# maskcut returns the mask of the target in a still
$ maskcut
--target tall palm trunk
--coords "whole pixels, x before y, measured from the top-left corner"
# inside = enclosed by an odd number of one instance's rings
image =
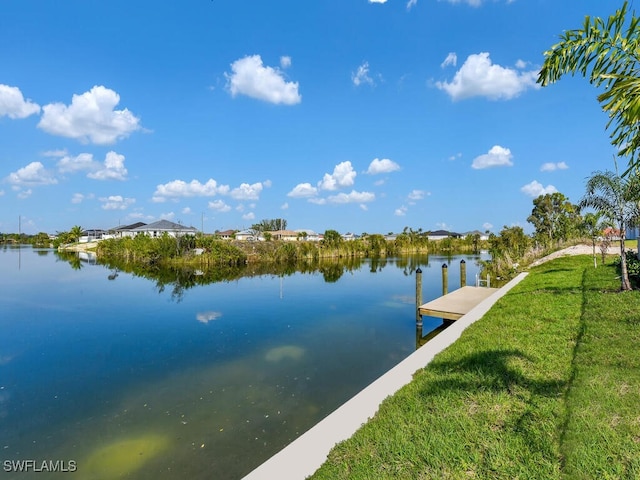
[[[627,266],[625,246],[625,241],[626,237],[625,226],[624,222],[620,222],[620,236],[619,234],[620,242],[621,266],[621,291],[628,291],[632,289],[629,278]]]

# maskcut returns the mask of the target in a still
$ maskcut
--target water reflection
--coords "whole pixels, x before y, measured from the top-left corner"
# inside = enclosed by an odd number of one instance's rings
[[[310,264],[248,266],[236,269],[174,268],[147,267],[136,271],[125,265],[94,265],[73,254],[39,256],[25,249],[21,274],[0,276],[0,445],[5,459],[32,458],[64,458],[78,461],[78,478],[89,478],[95,471],[109,472],[116,477],[143,479],[204,478],[237,479],[283,447],[415,350],[424,334],[415,327],[415,268],[425,270],[425,302],[440,294],[440,257],[432,256],[318,262]],[[0,269],[16,271],[18,252],[0,253]],[[428,261],[436,264],[434,280],[428,280]],[[424,318],[424,333],[439,325]],[[458,282],[452,268],[450,282]]]

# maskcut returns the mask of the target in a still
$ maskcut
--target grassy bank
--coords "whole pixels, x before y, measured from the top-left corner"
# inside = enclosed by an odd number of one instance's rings
[[[444,478],[504,479],[523,478],[640,478],[640,356],[637,352],[640,334],[639,292],[617,293],[619,285],[613,265],[594,269],[588,256],[561,258],[533,269],[529,276],[505,296],[479,321],[467,329],[456,343],[436,357],[430,365],[416,374],[413,382],[383,402],[377,415],[350,439],[334,448],[325,464],[314,474],[313,479]]]

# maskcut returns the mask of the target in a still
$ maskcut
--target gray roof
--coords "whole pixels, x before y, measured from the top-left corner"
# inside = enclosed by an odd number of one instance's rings
[[[142,222],[136,222],[136,223],[128,225],[115,227],[109,230],[112,231],[125,231],[134,229],[140,227],[145,226],[146,224]]]
[[[170,231],[193,232],[197,232],[197,229],[193,227],[183,225],[163,219],[155,222],[132,229],[130,231],[136,232],[159,231]]]

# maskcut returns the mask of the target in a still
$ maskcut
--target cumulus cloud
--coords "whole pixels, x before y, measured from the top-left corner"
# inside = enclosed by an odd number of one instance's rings
[[[92,143],[100,145],[107,145],[127,137],[133,132],[140,129],[140,119],[127,109],[119,110],[114,110],[120,101],[120,96],[114,91],[102,86],[94,86],[91,90],[80,95],[73,95],[70,106],[59,103],[48,104],[43,107],[43,114],[39,123],[38,127],[50,134],[76,139],[84,143]]]
[[[446,92],[454,101],[477,96],[483,96],[493,100],[502,99],[508,100],[516,97],[529,88],[540,88],[536,81],[538,72],[534,70],[521,72],[492,63],[487,52],[470,55],[455,75],[451,82],[436,82],[436,87]]]
[[[280,60],[280,64],[281,68],[285,69],[290,67],[292,63],[292,60],[290,56],[281,56]]]
[[[322,190],[329,190],[331,191],[336,190],[341,187],[353,186],[357,172],[354,170],[350,161],[345,161],[335,166],[333,173],[331,174],[326,173],[318,184],[318,188]]]
[[[115,196],[102,197],[98,199],[103,203],[101,208],[105,210],[124,210],[134,203],[135,203],[135,199],[131,198],[126,198],[119,195],[113,195]]]
[[[375,200],[375,194],[370,192],[359,192],[352,190],[349,194],[341,193],[327,197],[327,202],[337,204],[356,203],[364,203],[371,202]]]
[[[370,164],[366,173],[373,175],[377,174],[388,173],[400,170],[400,165],[393,161],[389,159],[381,159],[375,158]]]
[[[255,219],[255,215],[253,212],[249,212],[249,213],[242,215],[242,219],[245,220],[253,220]]]
[[[424,191],[425,190],[414,189],[409,193],[408,198],[409,200],[414,201],[420,200],[424,199],[425,195],[429,195],[429,193]]]
[[[40,112],[40,106],[29,99],[25,99],[19,88],[6,85],[0,83],[0,117],[5,116],[14,119],[21,119]]]
[[[405,216],[408,210],[408,208],[407,207],[403,205],[395,210],[394,213],[395,216]]]
[[[477,169],[482,169],[500,166],[512,166],[513,164],[512,160],[513,156],[510,149],[496,145],[491,148],[487,154],[480,155],[473,160],[472,168]]]
[[[417,0],[409,0],[406,6],[407,10],[410,10],[417,4]]]
[[[269,185],[263,185],[263,183],[259,182],[253,184],[243,183],[238,187],[231,190],[230,194],[232,198],[239,200],[257,200],[264,186],[269,186],[270,182],[268,181],[264,183]]]
[[[57,184],[57,180],[50,171],[47,170],[42,163],[35,161],[37,162],[32,162],[26,166],[19,169],[15,172],[10,173],[6,179],[11,184],[15,186],[31,186]]]
[[[91,194],[85,195],[80,193],[76,193],[72,195],[71,203],[76,204],[82,203],[84,200],[89,199],[93,199],[95,195]]]
[[[152,200],[157,203],[166,201],[168,199],[174,199],[186,197],[203,197],[214,196],[218,194],[227,194],[229,191],[229,186],[225,185],[220,185],[213,179],[209,179],[204,185],[195,179],[188,183],[182,180],[174,180],[165,184],[158,185],[153,195]]]
[[[314,187],[309,183],[302,183],[295,186],[287,195],[287,196],[295,198],[308,197],[316,196],[318,192],[318,188]]]
[[[564,170],[569,168],[567,164],[564,162],[559,162],[555,163],[551,162],[547,162],[542,165],[540,169],[542,171],[547,171]]]
[[[88,153],[82,153],[76,156],[65,155],[57,163],[58,170],[62,173],[75,173],[81,171],[88,171],[87,176],[89,178],[99,180],[117,180],[122,181],[127,179],[128,172],[124,165],[125,156],[110,150],[106,155],[105,159],[103,163],[94,160],[93,155]]]
[[[243,95],[276,104],[294,105],[301,102],[301,96],[298,91],[299,86],[297,82],[287,82],[279,69],[271,67],[264,66],[260,54],[242,58],[231,64],[232,74],[225,73],[227,80],[227,87],[232,96]]]
[[[541,195],[551,194],[558,192],[555,186],[551,185],[544,186],[535,180],[528,184],[521,187],[521,191],[527,195],[531,197],[536,198]]]
[[[215,200],[217,201],[212,201],[208,202],[208,205],[209,209],[222,213],[223,213],[227,212],[231,210],[231,207],[223,201],[221,200]]]
[[[450,65],[455,66],[457,65],[457,56],[455,52],[450,52],[445,59],[441,64],[441,68],[444,68]]]
[[[369,75],[369,66],[368,62],[365,62],[357,68],[356,72],[352,73],[352,81],[354,85],[359,86],[363,84],[368,84],[374,87],[375,83],[374,80]]]

